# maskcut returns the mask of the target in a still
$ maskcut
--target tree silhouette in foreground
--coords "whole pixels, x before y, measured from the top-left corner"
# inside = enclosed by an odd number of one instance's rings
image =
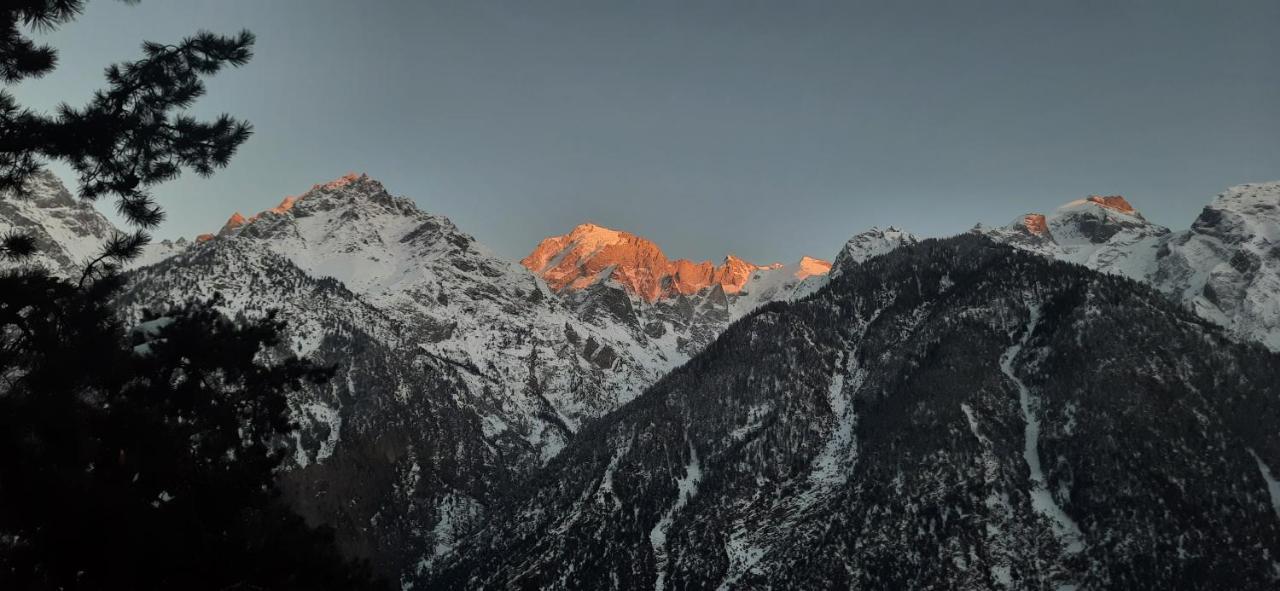
[[[107,85],[83,107],[60,106],[52,117],[22,108],[9,93],[0,90],[0,191],[22,199],[27,181],[52,159],[68,164],[79,176],[81,198],[116,197],[118,211],[138,230],[114,236],[75,278],[59,278],[31,268],[0,273],[0,588],[259,589],[379,588],[366,566],[347,563],[336,551],[330,532],[310,528],[281,502],[273,480],[294,426],[288,417],[287,393],[309,382],[325,381],[333,371],[292,357],[278,342],[283,324],[271,315],[259,320],[229,320],[217,311],[221,301],[195,302],[147,318],[140,326],[126,330],[111,302],[124,283],[117,264],[137,255],[149,239],[145,231],[164,218],[148,191],[152,185],[175,178],[184,168],[203,175],[225,165],[251,132],[248,124],[226,116],[202,123],[181,112],[203,93],[203,77],[249,61],[254,37],[246,31],[230,38],[203,32],[172,45],[145,43],[143,59],[107,68]],[[33,42],[23,31],[52,29],[73,19],[83,10],[84,0],[13,0],[0,10],[0,76],[7,84],[44,75],[56,66],[56,50]],[[0,259],[19,262],[35,250],[30,236],[13,231],[0,237]]]

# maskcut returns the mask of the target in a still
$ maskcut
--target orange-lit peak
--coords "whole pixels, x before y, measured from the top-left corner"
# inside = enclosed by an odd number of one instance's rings
[[[798,265],[797,270],[794,275],[797,279],[803,279],[811,276],[820,275],[826,275],[830,270],[832,266],[831,262],[807,256],[802,256]]]
[[[1043,236],[1048,234],[1048,227],[1046,215],[1037,213],[1031,213],[1023,216],[1022,224],[1026,230],[1033,234]]]
[[[554,290],[580,290],[605,280],[612,280],[647,301],[690,294],[718,285],[727,293],[738,293],[756,270],[780,268],[778,264],[766,266],[757,265],[732,255],[726,256],[721,266],[708,261],[697,262],[684,259],[669,260],[656,244],[640,236],[590,223],[584,223],[575,227],[567,234],[545,238],[520,263],[541,277]],[[811,259],[808,270],[824,272],[831,267],[829,263]]]
[[[1104,207],[1128,214],[1133,214],[1137,212],[1122,196],[1116,195],[1109,196],[1089,195],[1086,200],[1100,205]]]
[[[246,218],[241,213],[237,211],[230,217],[220,230],[218,234],[225,234],[233,231],[246,223]]]
[[[363,178],[367,178],[365,174],[351,172],[329,182],[316,185],[312,189],[334,189],[343,187],[351,184]]]
[[[196,235],[195,242],[200,243],[206,242],[213,239],[216,235],[209,233],[205,233],[197,236]]]
[[[277,214],[281,214],[293,208],[294,205],[299,197],[295,196],[286,196],[277,206],[266,211]]]

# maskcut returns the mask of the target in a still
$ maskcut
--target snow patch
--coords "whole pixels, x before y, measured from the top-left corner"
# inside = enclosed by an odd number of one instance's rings
[[[665,578],[668,559],[667,548],[667,533],[677,514],[697,492],[697,487],[703,477],[696,449],[690,442],[688,443],[690,454],[688,463],[685,468],[685,475],[677,481],[678,494],[675,502],[668,510],[650,532],[650,541],[655,557],[655,591],[663,591],[666,582]]]
[[[1040,318],[1039,306],[1031,306],[1029,320],[1018,343],[1008,348],[999,361],[1001,370],[1014,384],[1019,392],[1020,404],[1025,423],[1024,440],[1024,458],[1029,468],[1032,486],[1029,492],[1033,509],[1048,518],[1056,535],[1064,544],[1067,552],[1076,553],[1083,549],[1082,534],[1074,520],[1059,506],[1047,487],[1038,450],[1040,422],[1036,415],[1038,401],[1027,386],[1017,376],[1013,366],[1014,361],[1028,342]]]
[[[1246,451],[1253,457],[1266,484],[1274,512],[1280,519],[1280,481],[1270,467],[1264,463],[1254,450],[1250,448]]]

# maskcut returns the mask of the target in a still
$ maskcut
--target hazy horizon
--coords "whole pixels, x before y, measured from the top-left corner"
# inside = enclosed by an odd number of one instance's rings
[[[155,235],[173,239],[216,230],[234,210],[249,215],[347,172],[366,172],[427,211],[445,216],[503,256],[518,260],[543,238],[587,221],[648,237],[673,258],[720,260],[728,252],[758,263],[832,257],[849,236],[873,225],[896,226],[928,237],[961,233],[977,223],[1003,224],[1028,211],[1046,212],[1088,194],[1122,194],[1153,223],[1185,228],[1205,204],[1230,185],[1280,179],[1280,17],[1280,3],[1102,2],[1040,4],[986,3],[978,8],[940,3],[647,3],[634,7],[592,3],[382,3],[142,1],[139,5],[93,1],[80,19],[46,36],[60,51],[60,67],[48,77],[11,86],[18,99],[37,109],[86,101],[108,63],[137,58],[142,40],[171,41],[203,28],[228,34],[245,27],[258,35],[257,55],[247,66],[215,76],[193,112],[206,116],[225,111],[253,122],[257,131],[228,167],[207,180],[189,174],[154,191],[170,218]]]

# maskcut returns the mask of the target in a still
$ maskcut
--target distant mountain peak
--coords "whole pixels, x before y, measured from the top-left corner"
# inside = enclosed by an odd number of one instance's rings
[[[678,295],[689,295],[718,285],[727,293],[739,293],[756,271],[780,269],[782,264],[758,265],[729,253],[718,266],[709,261],[696,262],[685,259],[668,259],[659,246],[644,237],[588,222],[575,226],[568,234],[544,238],[527,257],[521,260],[521,264],[542,278],[556,291],[577,291],[607,280],[615,281],[629,291],[650,302]],[[819,260],[806,258],[813,261],[805,267],[809,275],[825,273]]]
[[[801,257],[795,275],[796,279],[803,279],[812,276],[828,274],[833,264],[829,261],[819,259],[805,255]]]

